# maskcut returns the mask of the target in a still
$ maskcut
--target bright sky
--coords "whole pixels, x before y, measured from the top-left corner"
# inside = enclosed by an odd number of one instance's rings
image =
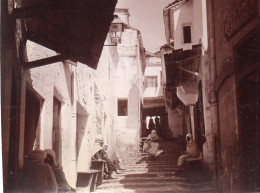
[[[165,33],[163,19],[163,8],[164,8],[169,4],[173,2],[175,0],[118,0],[117,7],[118,8],[128,8],[130,16],[129,21],[130,25],[140,30],[141,32],[143,43],[146,50],[149,51],[154,52],[159,51],[160,46],[166,43],[165,37]]]

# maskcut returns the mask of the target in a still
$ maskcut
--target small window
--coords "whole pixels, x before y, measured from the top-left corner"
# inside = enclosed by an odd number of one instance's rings
[[[157,87],[157,76],[148,76],[147,79],[147,86],[150,87]]]
[[[127,111],[128,109],[127,108],[128,104],[128,100],[126,99],[119,99],[118,102],[118,116],[127,116]]]
[[[183,37],[184,43],[191,43],[191,26],[183,26]]]

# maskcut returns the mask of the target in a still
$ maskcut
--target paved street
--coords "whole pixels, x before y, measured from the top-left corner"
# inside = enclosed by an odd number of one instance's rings
[[[174,167],[176,167],[177,159],[181,152],[181,148],[177,145],[172,142],[160,142],[160,150],[163,151],[159,157],[159,158],[153,161],[147,159],[146,155],[142,155],[141,158],[130,158],[126,160],[124,164],[122,164],[125,169],[121,174],[114,175],[115,179],[111,180],[107,180],[97,189],[96,193],[124,193],[122,192],[131,193],[159,193],[166,192],[164,193],[177,192],[213,192],[213,189],[211,181],[202,177],[194,181],[187,178],[187,174],[183,174],[178,176],[174,176],[173,171]]]

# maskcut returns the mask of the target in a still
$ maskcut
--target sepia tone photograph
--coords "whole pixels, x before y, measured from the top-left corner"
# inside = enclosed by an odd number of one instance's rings
[[[1,159],[2,182],[0,192],[9,193],[249,193],[260,192],[260,0],[12,0],[1,0],[1,146],[2,150]]]

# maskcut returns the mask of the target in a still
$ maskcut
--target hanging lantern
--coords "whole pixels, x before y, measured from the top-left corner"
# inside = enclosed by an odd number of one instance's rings
[[[121,20],[117,15],[114,15],[114,19],[111,24],[110,27],[109,33],[110,33],[111,42],[116,45],[119,43],[121,43],[122,32],[124,31],[124,24]]]

